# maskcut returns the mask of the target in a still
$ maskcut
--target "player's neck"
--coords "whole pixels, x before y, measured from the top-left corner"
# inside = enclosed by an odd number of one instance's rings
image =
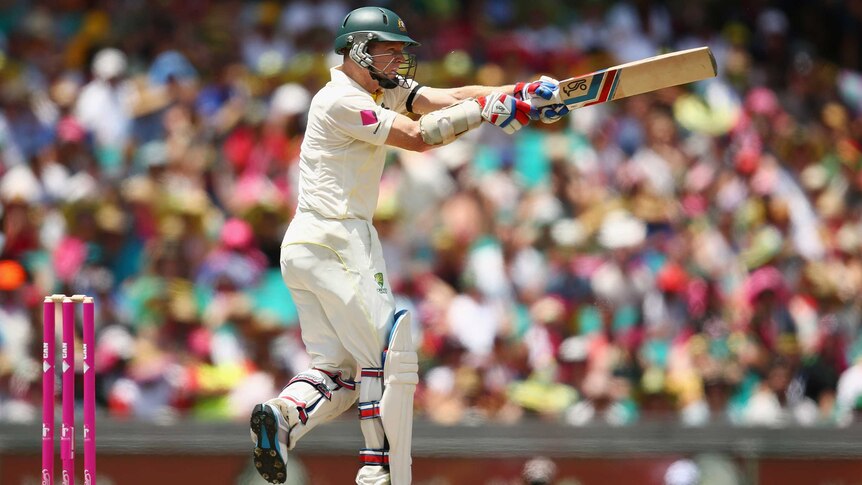
[[[351,60],[345,60],[342,65],[342,71],[349,77],[357,83],[370,94],[377,92],[380,88],[379,83],[371,77],[370,73],[365,69],[361,67]]]

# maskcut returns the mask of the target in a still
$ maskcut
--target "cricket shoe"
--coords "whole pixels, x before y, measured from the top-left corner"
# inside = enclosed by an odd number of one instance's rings
[[[270,404],[264,403],[255,406],[250,419],[250,428],[254,445],[254,462],[257,472],[267,481],[271,483],[282,483],[286,482],[287,449],[287,439],[289,427],[288,423],[278,408]]]

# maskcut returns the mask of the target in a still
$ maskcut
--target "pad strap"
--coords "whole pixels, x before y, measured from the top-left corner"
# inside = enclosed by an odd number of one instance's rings
[[[360,460],[364,465],[389,466],[389,454],[388,450],[382,449],[370,449],[366,448],[360,450]]]
[[[300,373],[288,382],[288,386],[298,382],[300,382],[308,384],[315,388],[322,396],[328,400],[331,400],[332,392],[323,379],[313,374],[307,373]]]
[[[367,402],[359,403],[358,410],[359,408],[359,420],[380,418],[380,405],[379,401],[371,401]]]
[[[314,368],[330,377],[336,385],[335,391],[336,390],[343,388],[350,390],[356,390],[356,382],[352,380],[347,379],[343,379],[341,371],[334,373],[321,369]]]
[[[382,378],[384,374],[382,368],[363,368],[361,371],[361,377],[367,377]]]

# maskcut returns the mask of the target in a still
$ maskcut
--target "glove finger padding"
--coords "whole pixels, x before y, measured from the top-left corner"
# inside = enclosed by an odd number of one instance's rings
[[[554,94],[559,89],[557,80],[543,76],[540,80],[531,82],[522,82],[516,83],[513,94],[518,100],[528,101],[537,97],[547,100],[551,100]]]
[[[489,95],[480,97],[477,100],[482,109],[481,115],[483,119],[503,129],[506,133],[511,134],[525,126],[529,123],[530,117],[529,115],[532,108],[530,104],[526,102],[518,100],[513,96],[502,93],[493,93]]]
[[[569,113],[569,108],[564,104],[556,104],[538,108],[533,108],[530,112],[530,116],[531,120],[538,121],[548,124],[558,121],[565,115]]]

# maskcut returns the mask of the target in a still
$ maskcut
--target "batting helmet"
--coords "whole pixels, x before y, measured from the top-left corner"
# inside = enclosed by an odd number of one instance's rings
[[[388,41],[403,42],[409,45],[416,46],[421,45],[407,35],[406,26],[400,17],[389,9],[378,7],[361,7],[348,13],[338,30],[338,34],[335,40],[334,49],[336,53],[341,54],[356,40],[360,39],[360,36],[366,36],[367,40],[380,41]]]

